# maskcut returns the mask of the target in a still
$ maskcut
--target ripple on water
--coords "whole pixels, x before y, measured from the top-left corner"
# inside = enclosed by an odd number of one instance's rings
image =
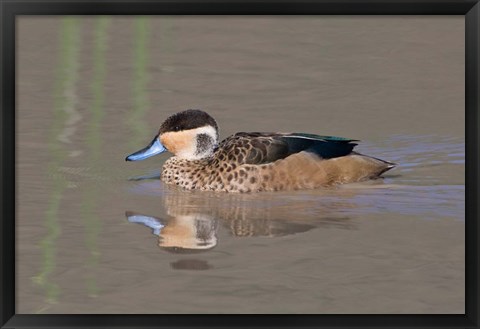
[[[355,196],[352,201],[358,205],[357,212],[361,212],[405,215],[414,215],[424,219],[436,219],[446,217],[464,221],[465,215],[465,189],[464,185],[447,185],[425,186],[401,186],[387,190],[363,191]],[[349,213],[348,209],[344,212]]]
[[[362,209],[369,208],[371,212],[393,212],[405,215],[417,215],[423,218],[449,217],[461,220],[465,219],[465,143],[463,138],[431,136],[394,136],[380,145],[365,144],[361,152],[371,154],[398,163],[397,168],[386,174],[384,181],[395,185],[395,188],[378,190],[365,190],[355,196],[356,203],[363,205]]]

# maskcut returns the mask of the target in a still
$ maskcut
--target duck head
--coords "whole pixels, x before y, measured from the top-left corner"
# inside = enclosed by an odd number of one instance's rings
[[[134,161],[143,160],[152,156],[168,151],[172,153],[177,157],[189,160],[195,160],[207,157],[212,154],[218,144],[218,127],[215,121],[210,115],[203,111],[199,110],[187,110],[175,114],[166,119],[160,128],[158,133],[150,144],[146,147],[126,157],[126,161]]]

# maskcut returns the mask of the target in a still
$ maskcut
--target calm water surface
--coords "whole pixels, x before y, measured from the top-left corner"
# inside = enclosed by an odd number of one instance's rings
[[[464,135],[464,17],[378,17],[183,17],[21,18],[18,23],[17,114],[17,313],[464,313],[465,146]],[[223,138],[237,131],[298,131],[362,139],[357,151],[400,164],[379,180],[311,191],[247,194],[230,194],[182,190],[164,185],[157,177],[168,154],[137,163],[126,163],[123,157],[145,146],[168,115],[187,108],[203,108],[216,118]]]

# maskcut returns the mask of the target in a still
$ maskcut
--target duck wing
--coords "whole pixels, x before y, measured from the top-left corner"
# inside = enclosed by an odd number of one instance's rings
[[[357,140],[340,137],[330,136],[326,136],[302,133],[294,133],[290,134],[286,134],[279,138],[283,139],[288,144],[290,152],[295,153],[303,151],[311,152],[316,154],[323,159],[329,159],[344,156],[350,154],[356,145]]]
[[[339,137],[318,135],[302,133],[249,133],[241,132],[227,138],[220,144],[219,148],[226,158],[234,161],[240,164],[264,164],[273,162],[282,159],[299,152],[304,151],[313,153],[324,159],[328,159],[348,155],[357,144],[351,142],[358,141],[356,140]]]

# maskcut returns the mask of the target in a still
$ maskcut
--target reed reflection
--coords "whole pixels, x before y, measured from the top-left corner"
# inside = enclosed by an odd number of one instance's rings
[[[53,116],[49,138],[47,142],[50,156],[47,175],[53,172],[64,163],[69,149],[63,143],[70,143],[69,137],[78,118],[78,113],[74,110],[77,99],[77,88],[79,65],[78,57],[81,49],[80,38],[81,23],[75,18],[67,17],[62,20],[59,29],[59,36],[58,47],[55,51],[59,59],[59,64],[55,75],[53,93],[54,106],[52,114]],[[64,192],[69,182],[62,178],[54,181],[49,197],[47,210],[44,216],[44,224],[47,230],[47,234],[40,242],[39,246],[42,251],[40,266],[36,275],[32,277],[32,281],[44,291],[44,299],[45,303],[38,308],[35,313],[43,313],[59,300],[61,289],[53,276],[57,267],[57,245],[61,232],[61,226],[59,215],[62,204]]]

